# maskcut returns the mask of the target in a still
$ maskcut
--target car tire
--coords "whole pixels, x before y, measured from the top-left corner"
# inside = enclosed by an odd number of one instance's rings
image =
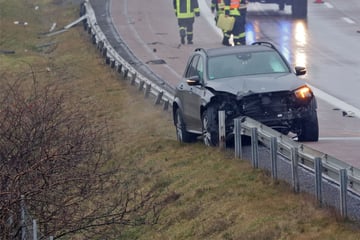
[[[219,143],[219,135],[217,115],[218,113],[215,108],[211,107],[210,107],[203,112],[202,117],[202,133],[203,141],[206,146],[210,146],[213,147],[218,145]]]
[[[182,143],[188,143],[196,141],[197,135],[187,132],[186,129],[185,125],[180,109],[178,108],[175,113],[175,124],[177,140]]]
[[[312,111],[309,117],[306,118],[301,121],[301,127],[300,132],[298,135],[298,141],[303,142],[317,142],[319,138],[319,128],[317,115],[316,111]]]

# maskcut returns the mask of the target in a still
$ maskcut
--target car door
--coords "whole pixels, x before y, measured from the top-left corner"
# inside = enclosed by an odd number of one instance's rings
[[[200,133],[202,130],[202,126],[200,113],[201,101],[201,96],[204,91],[203,83],[204,77],[204,59],[199,55],[194,55],[192,58],[185,74],[185,80],[195,76],[199,77],[200,81],[200,85],[194,85],[192,86],[188,85],[183,97],[183,113],[185,122],[187,126],[187,130],[195,131]]]

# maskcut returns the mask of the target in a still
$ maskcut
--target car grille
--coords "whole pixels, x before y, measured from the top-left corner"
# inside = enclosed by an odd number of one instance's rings
[[[296,107],[290,92],[279,92],[275,93],[269,93],[255,94],[245,97],[241,100],[242,110],[243,115],[248,116],[261,122],[267,122],[269,121],[293,118],[294,112],[296,112]]]

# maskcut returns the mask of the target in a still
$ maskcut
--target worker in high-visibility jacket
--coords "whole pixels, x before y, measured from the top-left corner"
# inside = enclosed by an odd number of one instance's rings
[[[181,44],[185,44],[185,38],[187,39],[187,43],[189,44],[193,44],[193,27],[195,16],[197,17],[200,16],[200,11],[198,3],[198,0],[173,0],[173,4],[175,12],[175,14],[178,20],[179,31],[180,33]]]
[[[215,20],[217,21],[217,19],[220,14],[224,14],[225,8],[224,0],[211,0],[211,11],[213,14],[216,10],[216,16]]]
[[[227,16],[231,16],[235,17],[235,21],[233,29],[230,33],[234,35],[233,36],[234,45],[245,45],[246,43],[246,34],[245,30],[246,20],[247,0],[224,0],[225,6],[225,15]]]
[[[220,14],[224,14],[225,12],[225,5],[224,0],[212,0],[211,3],[211,9],[212,13],[216,12],[215,22],[217,23],[218,19]],[[231,32],[229,31],[223,31],[223,37],[222,44],[226,46],[230,46],[229,40],[231,35]]]

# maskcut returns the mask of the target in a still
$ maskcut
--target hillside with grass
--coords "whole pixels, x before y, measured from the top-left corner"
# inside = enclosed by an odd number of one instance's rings
[[[108,67],[94,45],[90,42],[90,37],[80,24],[66,32],[49,37],[44,35],[56,22],[56,28],[61,28],[78,18],[80,1],[62,0],[0,0],[0,75],[2,83],[21,79],[31,84],[34,78],[40,82],[56,82],[64,92],[70,92],[83,111],[89,108],[89,115],[106,123],[111,142],[111,158],[105,167],[119,171],[113,175],[130,186],[133,184],[139,196],[144,192],[150,192],[157,196],[151,204],[157,216],[150,222],[132,220],[132,224],[108,222],[108,227],[97,231],[95,228],[79,231],[74,235],[66,235],[61,239],[88,239],[86,231],[97,232],[93,239],[225,239],[229,240],[248,239],[350,239],[360,239],[360,224],[339,218],[332,209],[318,207],[313,197],[303,193],[294,194],[288,184],[272,180],[268,173],[258,169],[253,169],[248,161],[235,159],[233,153],[223,152],[218,149],[205,147],[201,142],[183,145],[177,142],[170,112],[164,111],[150,101],[127,81],[123,80],[116,72]],[[99,200],[105,205],[112,198],[120,198],[121,189],[114,189]]]

